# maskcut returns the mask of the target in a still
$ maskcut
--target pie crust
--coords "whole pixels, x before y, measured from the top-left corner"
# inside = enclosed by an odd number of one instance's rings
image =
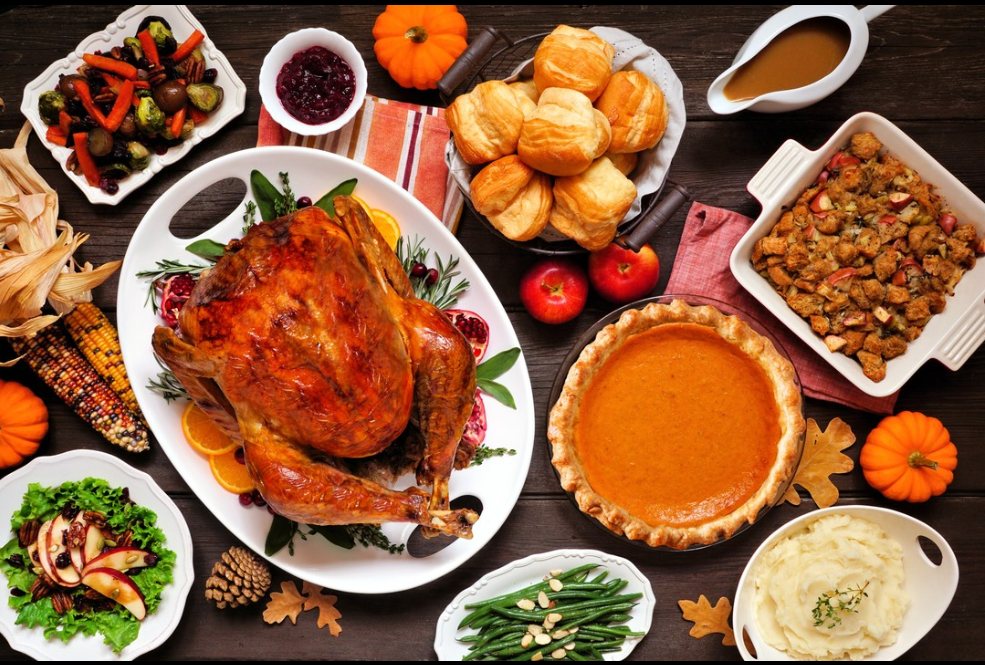
[[[778,352],[772,343],[736,316],[727,316],[712,306],[691,306],[679,299],[669,304],[651,303],[641,309],[629,309],[616,322],[605,327],[592,343],[588,344],[570,369],[560,396],[550,413],[548,435],[553,447],[553,463],[560,475],[562,487],[573,494],[581,510],[597,519],[610,530],[634,540],[644,540],[648,545],[684,549],[690,546],[711,544],[730,537],[744,524],[753,523],[761,510],[771,505],[788,485],[799,464],[806,425],[802,413],[802,397],[797,385],[795,370],[789,361]],[[712,328],[725,341],[733,345],[762,368],[775,398],[780,433],[775,458],[761,486],[742,503],[730,511],[695,524],[679,525],[653,525],[634,515],[621,506],[596,492],[589,483],[576,447],[576,429],[581,403],[593,380],[613,353],[635,335],[672,323],[688,323]]]

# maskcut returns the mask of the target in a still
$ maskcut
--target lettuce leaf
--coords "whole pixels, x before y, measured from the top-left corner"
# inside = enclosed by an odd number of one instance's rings
[[[15,534],[24,522],[34,519],[43,522],[56,516],[69,503],[80,510],[99,512],[106,517],[107,526],[115,533],[132,532],[134,545],[158,555],[157,565],[133,572],[131,577],[143,594],[148,613],[154,612],[160,604],[165,587],[172,582],[176,554],[165,547],[165,535],[156,525],[157,516],[152,510],[130,502],[126,488],[113,488],[104,480],[89,478],[78,482],[68,482],[56,487],[44,487],[36,483],[30,484],[21,505],[12,515],[11,522]],[[16,535],[0,551],[0,571],[7,577],[8,588],[17,588],[26,593],[20,596],[10,596],[8,605],[18,611],[17,624],[33,628],[43,628],[46,639],[60,639],[67,642],[80,633],[87,635],[102,634],[105,643],[118,653],[137,638],[141,623],[121,605],[114,605],[112,609],[96,612],[73,609],[62,615],[55,613],[50,597],[32,603],[30,589],[36,577],[29,563],[17,568],[8,561],[12,555],[19,554],[28,562],[27,550],[20,547]],[[82,594],[84,588],[80,586],[73,594]]]

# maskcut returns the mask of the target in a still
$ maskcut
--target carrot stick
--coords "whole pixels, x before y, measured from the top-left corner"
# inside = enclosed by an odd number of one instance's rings
[[[93,117],[99,125],[105,127],[106,123],[106,118],[100,109],[96,107],[92,99],[90,90],[87,82],[80,79],[75,81],[73,86],[77,93],[79,99],[88,113]]]
[[[134,94],[134,82],[130,80],[126,80],[118,94],[110,113],[106,119],[105,128],[112,133],[116,131],[120,126],[129,110],[131,101]]]
[[[197,125],[209,117],[208,114],[192,106],[189,106],[187,112],[189,116]]]
[[[89,185],[94,186],[99,186],[99,174],[98,169],[87,147],[87,133],[82,132],[73,134],[73,136],[78,162]]]
[[[150,62],[156,66],[160,66],[160,60],[156,44],[153,38],[147,29],[137,34],[138,39],[141,43],[145,57],[147,57]]]
[[[135,89],[150,89],[151,87],[149,81],[143,81],[139,80],[134,82]]]
[[[112,75],[112,74],[105,72],[99,72],[113,93],[118,94],[123,84],[123,80]]]
[[[51,126],[47,128],[46,139],[51,142],[61,146],[67,146],[67,137],[58,126]]]
[[[172,59],[176,63],[188,57],[194,50],[204,39],[204,34],[198,30],[195,30],[187,40],[180,45],[172,55]]]
[[[86,63],[98,69],[117,74],[123,78],[133,80],[137,79],[137,68],[128,63],[111,58],[103,56],[91,54],[84,54],[83,59]]]
[[[71,131],[71,126],[72,118],[66,111],[62,110],[59,113],[59,127],[63,135],[67,138]]]
[[[184,107],[174,114],[171,123],[171,132],[174,138],[176,139],[180,138],[186,115],[186,111]]]

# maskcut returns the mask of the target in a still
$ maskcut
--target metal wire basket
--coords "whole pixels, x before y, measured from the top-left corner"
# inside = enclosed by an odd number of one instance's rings
[[[532,58],[540,43],[548,33],[541,33],[514,40],[491,26],[485,26],[464,52],[452,65],[437,84],[442,101],[447,105],[461,94],[467,93],[480,83],[491,80],[501,80],[510,76],[524,62]],[[658,191],[643,197],[640,214],[620,224],[618,243],[637,252],[654,234],[691,197],[684,186],[666,179]],[[484,216],[475,209],[468,191],[464,191],[465,201],[471,212],[494,234],[523,250],[544,255],[571,255],[588,252],[573,240],[549,241],[540,237],[521,242],[507,238]],[[494,50],[499,43],[506,43],[498,49]]]

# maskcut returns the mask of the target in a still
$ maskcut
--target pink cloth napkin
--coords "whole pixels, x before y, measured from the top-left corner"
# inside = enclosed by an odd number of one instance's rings
[[[751,315],[768,328],[784,347],[796,367],[806,395],[823,400],[837,402],[853,408],[878,413],[892,413],[899,393],[882,398],[872,397],[862,392],[851,384],[789,330],[752,296],[746,292],[734,278],[729,267],[729,257],[734,247],[749,228],[753,220],[743,215],[727,210],[708,206],[695,202],[689,211],[673,270],[665,292],[669,294],[694,294],[716,299],[731,304]]]

